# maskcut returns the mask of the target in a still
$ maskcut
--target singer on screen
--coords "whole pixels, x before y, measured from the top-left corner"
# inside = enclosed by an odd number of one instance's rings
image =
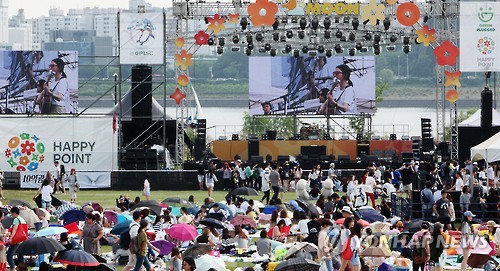
[[[48,113],[53,114],[62,114],[66,113],[66,105],[69,101],[69,85],[68,81],[64,72],[64,68],[65,64],[63,60],[58,58],[52,60],[49,66],[50,72],[49,76],[42,92],[42,95],[50,97],[50,102],[49,106]],[[44,112],[42,104],[42,115]]]
[[[319,114],[329,114],[332,112],[337,115],[348,114],[357,114],[357,106],[355,93],[351,79],[350,81],[351,69],[347,65],[343,64],[336,67],[336,70],[332,73],[336,79],[335,83],[332,86],[332,91],[327,92],[326,99],[320,95],[320,101],[321,105],[317,112]],[[323,90],[321,93],[322,94],[326,93]]]

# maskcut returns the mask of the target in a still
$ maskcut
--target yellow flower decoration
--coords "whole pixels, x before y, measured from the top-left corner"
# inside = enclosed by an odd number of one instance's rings
[[[187,76],[185,75],[179,75],[177,80],[177,84],[180,86],[184,87],[188,85],[189,80]]]
[[[226,19],[225,17],[221,17],[219,14],[215,14],[213,18],[209,18],[207,19],[209,26],[208,24],[208,29],[213,31],[217,35],[220,31],[225,29],[224,22],[225,24]]]
[[[361,8],[361,21],[364,21],[369,20],[370,25],[376,25],[377,19],[381,21],[385,20],[385,5],[383,4],[377,4],[375,0],[370,0],[370,3],[367,5],[362,5]]]
[[[454,72],[446,71],[445,70],[445,75],[446,79],[445,83],[445,87],[448,87],[453,85],[457,87],[461,87],[461,85],[460,80],[459,82],[461,72],[459,71]]]
[[[176,39],[175,43],[177,47],[183,47],[185,43],[185,41],[183,37],[180,37]]]
[[[228,16],[229,18],[228,23],[238,23],[239,21],[239,13],[234,13],[236,14],[229,13]]]
[[[446,91],[446,100],[450,102],[451,103],[453,103],[457,101],[459,97],[459,95],[457,91],[453,89]]]
[[[175,64],[176,66],[180,66],[182,70],[186,70],[189,67],[193,65],[192,59],[193,55],[185,50],[180,51],[182,52],[176,54],[175,57]]]
[[[422,29],[417,30],[416,32],[418,36],[417,38],[417,42],[422,43],[423,43],[424,46],[429,46],[430,43],[432,43],[436,42],[436,37],[433,35],[437,32],[436,31],[435,29],[430,29],[428,25],[424,25],[422,28]]]
[[[386,0],[386,2],[388,5],[392,5],[397,3],[397,0]]]

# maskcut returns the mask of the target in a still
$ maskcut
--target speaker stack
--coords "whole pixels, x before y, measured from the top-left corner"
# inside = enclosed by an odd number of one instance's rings
[[[431,119],[425,118],[421,118],[421,127],[422,147],[422,151],[425,152],[429,152],[433,150],[434,148],[434,141],[432,135],[432,130]]]
[[[485,87],[483,91],[481,93],[481,129],[490,131],[492,128],[492,116],[493,98],[493,94],[491,90],[487,87]]]
[[[195,159],[200,161],[202,157],[206,147],[206,119],[199,119],[197,120],[196,129],[196,135],[194,149]]]

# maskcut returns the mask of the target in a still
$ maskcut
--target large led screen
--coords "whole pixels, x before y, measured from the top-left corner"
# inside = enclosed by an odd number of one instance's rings
[[[251,57],[249,61],[249,110],[251,115],[284,114],[292,115],[303,114],[332,115],[355,115],[364,113],[371,114],[375,113],[375,58],[370,56],[344,57],[340,56],[330,57],[318,56],[320,57]]]
[[[76,51],[0,51],[0,113],[9,114],[74,114],[78,112],[78,56]]]

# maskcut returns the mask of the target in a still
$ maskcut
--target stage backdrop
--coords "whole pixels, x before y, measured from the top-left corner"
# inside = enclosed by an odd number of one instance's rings
[[[41,118],[35,117],[27,118],[9,117],[5,116],[0,119],[0,151],[0,168],[5,171],[22,171],[39,172],[54,171],[54,161],[64,164],[67,172],[73,167],[78,171],[111,171],[117,168],[117,136],[112,129],[113,121],[112,117],[94,117]]]
[[[102,188],[107,188],[111,187],[111,172],[107,171],[105,172],[77,172],[77,180],[81,188],[85,189]],[[36,189],[40,188],[45,176],[45,172],[21,172],[20,177],[20,188]],[[66,179],[66,181],[65,187],[70,187]]]
[[[73,114],[78,112],[78,51],[0,51],[0,109],[0,113],[13,114],[35,114],[40,113],[40,107],[34,103],[38,95],[36,84],[40,79],[46,80],[49,75],[49,65],[53,59],[59,58],[64,61],[65,65],[64,70],[69,85],[68,94],[65,98],[66,113]]]
[[[474,72],[489,71],[496,72],[500,71],[500,50],[498,42],[500,42],[500,2],[465,2],[461,1],[460,6],[460,71],[465,72]]]
[[[250,115],[268,114],[264,109],[267,105],[270,109],[269,114],[327,114],[318,110],[321,104],[319,92],[324,88],[331,89],[335,82],[333,74],[339,64],[347,64],[352,71],[350,78],[353,83],[355,105],[351,114],[367,113],[371,114],[375,113],[375,58],[371,56],[363,56],[345,57],[337,56],[328,58],[323,56],[319,57],[294,57],[290,56],[272,57],[249,57],[249,103]],[[337,99],[339,97],[347,99],[349,96],[347,90],[343,96],[338,89],[333,96]]]

